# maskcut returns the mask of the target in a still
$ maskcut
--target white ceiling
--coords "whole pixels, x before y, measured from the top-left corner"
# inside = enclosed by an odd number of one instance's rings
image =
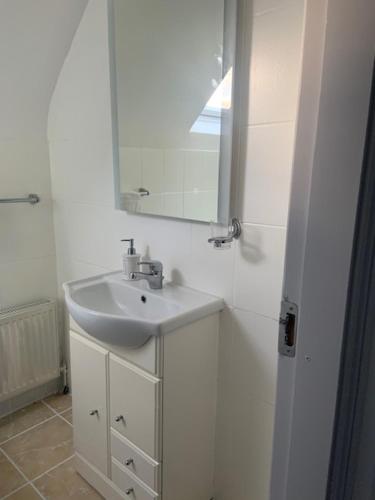
[[[55,83],[88,0],[0,0],[0,140],[19,139],[46,138],[48,108]]]

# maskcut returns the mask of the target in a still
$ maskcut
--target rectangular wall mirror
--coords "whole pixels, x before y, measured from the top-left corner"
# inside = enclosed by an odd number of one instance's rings
[[[115,157],[115,183],[117,208],[138,213],[202,221],[227,222],[229,218],[233,117],[233,91],[236,38],[236,0],[111,0],[110,5],[110,36],[112,101]]]

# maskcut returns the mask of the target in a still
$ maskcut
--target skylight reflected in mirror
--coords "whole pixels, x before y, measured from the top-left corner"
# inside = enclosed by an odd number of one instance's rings
[[[201,134],[221,135],[221,122],[222,110],[231,110],[232,96],[233,68],[231,68],[226,74],[223,80],[217,86],[215,90],[191,128],[189,132]]]

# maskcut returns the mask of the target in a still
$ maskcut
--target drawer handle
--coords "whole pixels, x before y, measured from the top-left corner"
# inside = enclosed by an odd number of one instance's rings
[[[130,488],[126,490],[125,493],[126,495],[130,495],[130,494],[134,493],[134,488]]]
[[[130,466],[130,465],[134,464],[134,460],[131,458],[129,458],[124,461],[124,462],[126,466]]]
[[[90,416],[99,415],[99,414],[98,410],[90,410],[89,413]]]
[[[124,416],[122,415],[117,416],[115,418],[115,422],[125,421]]]

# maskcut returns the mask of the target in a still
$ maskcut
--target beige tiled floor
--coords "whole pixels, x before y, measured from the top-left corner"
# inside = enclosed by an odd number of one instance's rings
[[[32,405],[0,420],[0,500],[32,500],[36,499],[53,500],[75,499],[98,500],[103,498],[97,493],[75,472],[73,464],[72,422],[71,399],[70,395],[57,395]]]

